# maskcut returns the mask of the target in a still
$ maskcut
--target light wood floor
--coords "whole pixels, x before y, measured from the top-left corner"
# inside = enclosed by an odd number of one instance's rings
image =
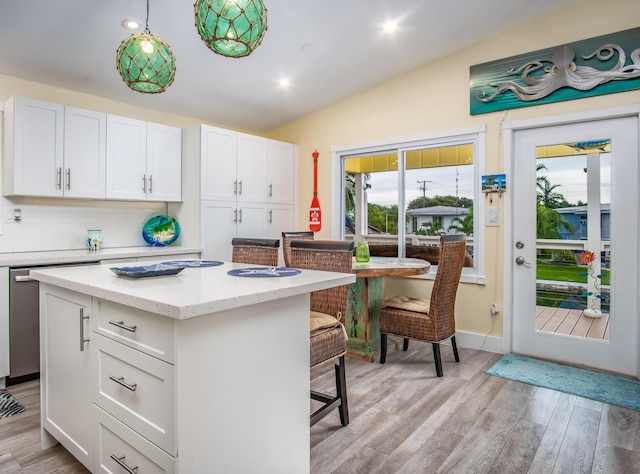
[[[538,306],[536,306],[536,329],[540,331],[609,341],[609,313],[604,313],[600,318],[594,318],[585,316],[583,310]]]
[[[444,377],[439,379],[435,375],[431,345],[412,342],[407,352],[390,352],[384,365],[347,358],[347,380],[351,423],[346,427],[341,427],[337,409],[311,429],[311,470],[312,474],[331,473],[533,473],[591,473],[624,474],[640,473],[640,412],[486,375],[484,371],[501,357],[497,354],[460,348],[461,363],[455,364],[450,347],[442,346]],[[87,471],[60,446],[42,452],[39,447],[39,385],[37,381],[9,387],[10,392],[28,408],[26,412],[0,421],[0,473],[79,473]],[[333,385],[333,370],[330,364],[312,369],[312,388],[328,391]]]

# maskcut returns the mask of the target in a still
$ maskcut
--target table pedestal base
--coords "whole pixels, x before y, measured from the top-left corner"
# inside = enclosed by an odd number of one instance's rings
[[[380,350],[379,317],[379,311],[382,306],[384,297],[383,286],[383,277],[359,277],[356,282],[350,286],[348,305],[345,325],[349,339],[347,347],[347,356],[367,361],[373,361],[375,353]]]

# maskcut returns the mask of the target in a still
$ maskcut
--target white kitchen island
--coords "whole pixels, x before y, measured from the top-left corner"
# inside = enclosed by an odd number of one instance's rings
[[[40,281],[42,446],[47,447],[60,442],[92,472],[147,472],[203,473],[220,472],[302,473],[309,471],[309,389],[309,292],[355,282],[355,275],[304,270],[299,276],[252,278],[229,276],[228,270],[249,266],[225,262],[221,266],[186,268],[177,275],[135,279],[116,276],[107,266],[77,267],[32,271],[31,276]]]

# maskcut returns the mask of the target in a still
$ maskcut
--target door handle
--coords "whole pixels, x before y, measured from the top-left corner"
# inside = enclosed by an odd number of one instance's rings
[[[531,263],[526,261],[524,257],[520,256],[518,256],[517,258],[516,256],[515,262],[518,266],[519,265],[531,266]]]

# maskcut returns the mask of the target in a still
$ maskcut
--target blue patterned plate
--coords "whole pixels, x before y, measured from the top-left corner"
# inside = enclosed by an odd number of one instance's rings
[[[109,269],[119,276],[124,276],[132,278],[139,278],[160,276],[167,275],[174,275],[182,271],[185,267],[174,267],[161,264],[157,264],[155,265],[124,267],[112,267]]]
[[[142,229],[142,236],[147,243],[153,246],[166,246],[175,242],[178,238],[180,234],[180,225],[175,219],[169,216],[160,215],[150,218],[144,225]]]
[[[301,270],[293,268],[283,267],[255,267],[253,268],[248,268],[234,269],[227,272],[230,275],[244,277],[256,277],[260,278],[292,276],[299,274]]]

